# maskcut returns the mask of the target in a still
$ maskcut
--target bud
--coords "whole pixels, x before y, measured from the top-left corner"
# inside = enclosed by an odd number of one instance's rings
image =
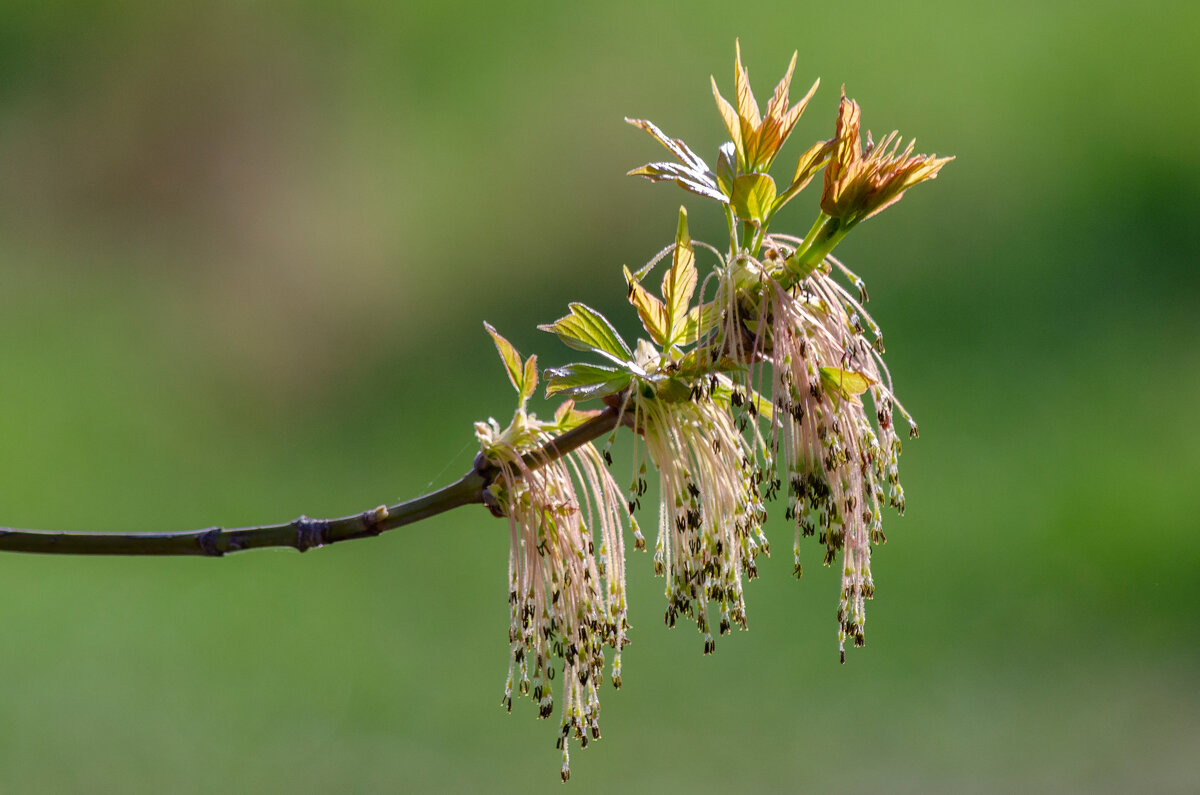
[[[900,199],[909,187],[936,177],[942,166],[954,158],[931,155],[913,155],[916,141],[911,141],[903,151],[899,150],[901,139],[895,130],[876,145],[868,132],[865,151],[860,142],[860,108],[855,101],[847,98],[843,86],[831,158],[826,167],[821,207],[825,214],[840,221],[842,230],[873,216]]]

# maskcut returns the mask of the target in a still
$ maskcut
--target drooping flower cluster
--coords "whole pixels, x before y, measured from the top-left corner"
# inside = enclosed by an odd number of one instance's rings
[[[730,238],[727,252],[691,240],[686,209],[681,207],[675,241],[635,274],[625,268],[626,289],[648,338],[630,346],[602,314],[581,303],[571,303],[568,315],[542,327],[571,348],[602,357],[599,363],[577,362],[546,370],[546,396],[570,398],[553,423],[538,423],[524,408],[537,373],[492,332],[522,402],[511,426],[477,425],[484,454],[498,472],[489,494],[512,528],[510,582],[512,659],[506,696],[531,692],[543,717],[551,711],[552,660],[562,659],[565,682],[562,732],[565,780],[567,740],[598,736],[596,688],[603,676],[604,646],[615,648],[614,683],[619,685],[620,650],[626,639],[622,526],[628,518],[638,550],[646,545],[632,515],[646,491],[646,459],[658,470],[660,505],[653,568],[666,579],[666,623],[673,627],[680,615],[695,620],[708,654],[715,649],[710,611],[719,610],[718,632],[746,626],[744,581],[757,575],[756,557],[770,549],[763,529],[768,501],[785,490],[785,514],[794,524],[795,573],[801,575],[800,539],[817,536],[826,566],[840,559],[839,648],[845,662],[845,639],[864,645],[865,601],[873,596],[871,545],[883,542],[882,509],[885,504],[903,512],[896,413],[917,433],[912,419],[895,397],[878,327],[866,311],[863,282],[830,254],[852,227],[898,201],[909,187],[934,178],[950,158],[914,154],[912,143],[902,150],[897,132],[862,146],[859,105],[842,94],[833,138],[816,141],[800,155],[789,183],[781,192],[768,172],[818,86],[793,105],[788,96],[796,55],[761,113],[737,50],[734,102],[725,101],[713,80],[713,93],[731,139],[719,148],[715,170],[681,140],[669,137],[650,121],[627,119],[666,147],[676,162],[653,162],[628,172],[655,181],[669,181],[724,208]],[[571,401],[604,400],[607,420],[631,427],[639,437],[640,463],[627,504],[605,467],[613,462],[589,444],[575,447],[590,422]],[[825,168],[818,218],[803,238],[769,230],[776,214]],[[696,245],[714,254],[717,263],[702,283],[696,265]],[[670,255],[658,295],[646,288],[647,274]],[[552,435],[572,428],[572,453],[562,456]],[[848,279],[857,296],[835,277]]]
[[[816,535],[825,548],[824,563],[830,566],[841,551],[842,585],[838,612],[839,646],[844,661],[844,641],[848,634],[859,647],[864,643],[865,602],[875,591],[870,568],[871,544],[883,542],[881,505],[887,502],[903,514],[904,498],[897,468],[901,445],[892,415],[898,410],[916,434],[916,426],[893,395],[889,374],[882,358],[878,328],[861,303],[823,269],[813,273],[796,288],[786,289],[768,275],[763,284],[764,332],[772,367],[772,403],[776,414],[775,441],[782,454],[783,475],[789,495],[788,516],[795,521],[795,572],[801,575],[800,537]],[[773,237],[770,242],[787,253],[783,239]],[[865,406],[862,395],[869,395],[874,411]],[[846,271],[857,284],[862,281]]]
[[[576,411],[569,401],[560,408],[553,423],[540,422],[525,410],[525,402],[537,384],[536,357],[530,357],[525,366],[508,368],[522,401],[511,424],[502,431],[495,420],[475,424],[483,458],[498,471],[487,493],[494,510],[508,518],[510,530],[509,585],[511,656],[503,703],[511,712],[513,695],[530,696],[538,705],[539,717],[548,718],[553,712],[552,680],[556,677],[556,662],[562,665],[560,746],[563,754],[562,779],[569,777],[569,743],[573,737],[583,746],[600,736],[598,689],[605,675],[605,647],[613,649],[612,681],[620,688],[620,658],[628,627],[625,587],[623,526],[629,518],[623,496],[595,446],[587,442],[563,457],[552,458],[541,451],[546,442],[595,414]],[[521,360],[509,343],[488,327],[506,364]]]
[[[679,614],[694,619],[704,638],[705,654],[716,649],[709,614],[709,601],[719,605],[719,634],[728,633],[734,624],[746,628],[743,575],[752,580],[757,575],[756,556],[770,549],[761,527],[767,516],[759,492],[761,477],[750,445],[734,421],[728,400],[712,395],[719,382],[697,385],[684,400],[668,401],[634,394],[634,425],[642,437],[646,451],[660,475],[659,529],[654,554],[655,572],[666,578],[666,623],[673,627]]]

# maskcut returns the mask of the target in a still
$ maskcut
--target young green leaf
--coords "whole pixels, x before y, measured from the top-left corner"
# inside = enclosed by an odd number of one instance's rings
[[[686,317],[682,337],[683,342],[694,341],[705,336],[716,327],[721,317],[721,307],[715,302],[708,302],[691,308]]]
[[[580,410],[576,408],[574,400],[568,399],[557,408],[555,414],[555,427],[558,432],[566,432],[591,419],[600,414],[601,410]]]
[[[619,364],[624,364],[632,359],[632,352],[607,319],[597,311],[581,303],[569,303],[570,313],[551,324],[544,324],[537,326],[541,330],[555,333],[567,346],[576,350],[596,352]]]
[[[752,173],[735,177],[730,203],[735,212],[741,219],[762,225],[769,217],[776,198],[776,187],[772,178],[764,173]]]
[[[645,290],[626,266],[624,272],[629,288],[628,297],[630,302],[637,310],[644,327],[655,343],[664,347],[669,336],[670,329],[667,310],[662,301]]]
[[[726,195],[720,191],[714,174],[704,161],[681,140],[670,138],[650,121],[626,118],[626,122],[647,132],[658,141],[679,160],[681,164],[654,162],[630,171],[628,175],[647,177],[653,181],[673,180],[683,188],[704,197],[711,198],[723,203],[729,202]]]
[[[522,368],[521,357],[513,345],[485,321],[484,325],[486,330],[492,337],[498,352],[505,366],[508,376],[514,387],[524,400],[525,394],[525,373]]]
[[[792,182],[783,194],[779,195],[772,207],[772,214],[777,211],[807,186],[815,175],[828,161],[832,147],[830,141],[819,141],[800,156]]]
[[[594,398],[616,393],[627,387],[633,378],[630,372],[607,366],[582,363],[575,363],[546,370],[546,398],[562,395],[579,400]]]
[[[526,361],[524,366],[523,379],[522,385],[520,389],[521,399],[523,404],[535,393],[538,382],[537,355],[531,355]]]
[[[737,153],[735,143],[726,141],[719,149],[716,172],[718,186],[726,197],[732,195],[734,181],[737,171],[736,163]]]
[[[857,396],[863,393],[876,382],[861,373],[849,371],[834,367],[820,367],[822,384],[826,389],[846,399],[857,401]]]
[[[695,265],[695,256],[688,229],[686,208],[681,206],[677,230],[676,242],[671,267],[664,276],[662,284],[662,293],[666,312],[665,325],[667,332],[664,346],[668,347],[681,343],[684,338],[688,308],[695,291],[697,283],[697,271]]]
[[[667,402],[673,402],[677,403],[689,399],[691,392],[691,387],[680,378],[670,377],[663,380],[657,384],[655,392],[657,397]]]
[[[736,61],[735,74],[735,87],[738,115],[741,121],[742,136],[744,141],[753,136],[761,124],[761,119],[757,102],[751,89],[748,73],[742,63],[740,51],[740,41],[735,40]]]
[[[627,172],[627,176],[642,176],[654,181],[673,181],[682,188],[703,197],[714,199],[724,204],[729,203],[726,195],[720,191],[711,174],[694,170],[679,164],[664,162],[657,162],[648,164]]]
[[[727,356],[723,356],[719,359],[714,361],[711,353],[700,349],[693,349],[678,360],[674,373],[683,378],[692,379],[698,378],[703,379],[717,374],[724,379],[723,373],[736,372],[742,370],[743,366],[733,359]]]
[[[744,159],[744,148],[741,130],[741,123],[737,112],[734,108],[720,93],[715,77],[711,77],[713,94],[723,121],[730,135],[732,147],[735,153]],[[723,146],[721,152],[725,151]]]

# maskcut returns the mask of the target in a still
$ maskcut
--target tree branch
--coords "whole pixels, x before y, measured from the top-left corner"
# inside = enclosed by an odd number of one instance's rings
[[[484,504],[484,493],[499,470],[479,456],[474,467],[457,481],[433,492],[392,506],[381,506],[352,515],[331,519],[313,519],[303,516],[284,524],[228,529],[217,527],[199,530],[159,533],[98,533],[49,531],[0,528],[0,551],[50,554],[175,556],[188,555],[219,557],[227,553],[260,548],[283,547],[301,551],[342,541],[377,536],[382,533],[465,505]],[[526,465],[535,468],[554,460],[615,429],[621,413],[612,407],[524,456]]]

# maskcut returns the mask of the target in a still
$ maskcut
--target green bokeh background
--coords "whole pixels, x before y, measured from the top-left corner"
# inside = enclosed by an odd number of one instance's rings
[[[1193,791],[1200,777],[1199,319],[1200,73],[1195,53],[1200,7],[1188,2],[825,4],[319,3],[268,5],[6,1],[0,9],[0,524],[57,529],[164,530],[340,515],[412,495],[464,472],[473,456],[471,421],[511,413],[512,397],[480,322],[486,318],[548,366],[570,353],[533,327],[582,297],[633,329],[620,274],[670,242],[681,192],[621,176],[660,151],[621,117],[649,117],[710,155],[722,138],[706,78],[730,85],[736,35],[762,99],[798,46],[797,82],[826,80],[796,133],[804,143],[830,134],[840,83],[863,104],[865,126],[918,136],[921,150],[958,155],[941,177],[854,233],[838,253],[868,281],[900,395],[922,424],[902,463],[910,511],[886,522],[890,542],[876,552],[867,646],[837,665],[835,572],[813,565],[795,582],[781,509],[769,529],[779,551],[747,591],[751,625],[705,658],[693,629],[662,627],[662,588],[645,556],[630,556],[632,637],[620,692],[605,688],[602,742],[574,754],[571,791]],[[507,661],[506,532],[481,509],[465,509],[380,538],[306,553],[260,552],[218,560],[0,558],[0,792],[558,792],[557,721],[537,722],[532,704],[499,707]],[[694,235],[720,243],[724,225],[714,210],[690,199]],[[776,228],[808,229],[814,193],[793,202]]]

